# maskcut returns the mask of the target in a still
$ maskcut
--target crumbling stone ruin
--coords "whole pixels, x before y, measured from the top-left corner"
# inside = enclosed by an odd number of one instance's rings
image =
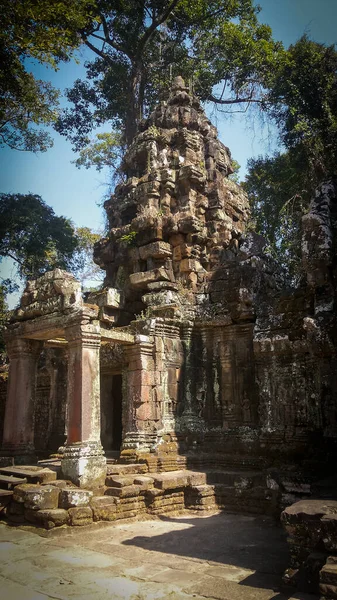
[[[321,184],[303,221],[303,266],[307,280],[296,290],[286,290],[279,267],[265,252],[264,238],[246,230],[249,214],[248,200],[241,188],[229,178],[232,171],[230,151],[217,139],[217,132],[181,78],[175,78],[167,102],[162,102],[142,124],[123,161],[124,178],[105,205],[110,233],[96,245],[94,260],[107,272],[103,290],[82,299],[80,287],[72,276],[57,269],[28,284],[7,332],[10,373],[3,434],[0,484],[12,488],[0,492],[5,513],[12,522],[26,520],[48,527],[130,517],[145,513],[161,514],[184,509],[203,510],[222,508],[227,510],[276,515],[297,501],[330,496],[332,485],[318,482],[335,471],[337,427],[336,290],[336,234],[337,206],[335,181]],[[19,466],[51,451],[58,455],[36,467]],[[333,562],[337,546],[326,547]],[[306,544],[307,556],[315,550],[315,545]],[[299,554],[306,561],[304,546]],[[337,591],[337,573],[332,584]]]

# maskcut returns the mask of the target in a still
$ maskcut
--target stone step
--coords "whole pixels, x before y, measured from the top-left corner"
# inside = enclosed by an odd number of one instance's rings
[[[337,599],[337,564],[329,564],[324,565],[320,572],[320,576],[319,591],[322,598],[327,599]]]
[[[182,471],[173,471],[161,473],[151,473],[154,483],[154,487],[162,490],[166,490],[186,487],[190,484],[188,478],[189,472],[181,470]]]
[[[1,489],[0,492],[0,514],[4,508],[8,505],[11,500],[13,495],[13,491],[11,490],[5,490]]]
[[[222,484],[233,485],[238,487],[247,488],[263,483],[264,485],[266,482],[266,477],[262,472],[256,471],[230,470],[205,470],[206,478],[206,483],[211,484]]]
[[[147,465],[144,463],[126,463],[120,464],[122,463],[115,463],[111,464],[107,463],[107,475],[122,475],[120,476],[127,475],[138,475],[147,473],[148,471]]]
[[[107,465],[107,477],[105,483],[108,487],[121,487],[131,485],[135,483],[135,477],[139,474],[149,477],[155,488],[162,490],[167,490],[172,489],[206,485],[215,487],[220,491],[222,485],[225,491],[226,488],[245,490],[249,490],[253,488],[265,487],[265,477],[262,472],[254,471],[221,470],[201,471],[179,470],[160,472],[151,472],[150,476],[146,472],[145,465],[139,464],[129,465]]]
[[[49,468],[42,468],[39,466],[30,466],[26,465],[23,467],[16,466],[12,467],[0,467],[0,474],[11,476],[21,477],[26,479],[28,483],[35,483],[44,484],[49,483],[57,479],[57,473]]]
[[[10,489],[15,486],[20,484],[27,483],[27,479],[23,477],[15,477],[11,475],[1,475],[0,473],[0,488],[3,489]]]

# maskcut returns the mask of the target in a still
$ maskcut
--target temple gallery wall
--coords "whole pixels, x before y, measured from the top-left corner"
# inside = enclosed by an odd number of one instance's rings
[[[159,104],[141,126],[123,161],[124,178],[105,205],[110,233],[96,245],[94,259],[106,273],[103,289],[82,299],[80,284],[70,275],[57,269],[29,282],[6,333],[10,370],[6,399],[0,390],[1,410],[4,417],[1,464],[29,464],[54,452],[60,480],[88,491],[85,518],[98,520],[103,505],[110,515],[133,513],[191,508],[205,510],[214,507],[273,514],[315,493],[315,482],[335,472],[337,429],[336,284],[336,253],[337,189],[334,181],[327,181],[318,188],[303,222],[302,258],[305,278],[295,291],[286,288],[279,267],[265,251],[264,238],[246,230],[249,213],[248,201],[242,189],[228,177],[232,172],[230,151],[217,139],[217,132],[181,78],[175,78],[168,100]],[[65,501],[49,510],[67,510],[66,523],[73,506]],[[12,503],[20,504],[20,492]]]

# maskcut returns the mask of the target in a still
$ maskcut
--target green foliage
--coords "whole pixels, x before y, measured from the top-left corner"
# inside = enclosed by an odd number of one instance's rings
[[[0,367],[4,361],[6,350],[5,342],[3,336],[4,328],[8,319],[8,313],[9,313],[7,304],[5,299],[8,292],[7,286],[4,280],[0,285]]]
[[[311,178],[313,187],[320,181],[336,173],[337,167],[337,52],[335,46],[326,46],[310,40],[304,35],[296,44],[290,46],[285,58],[278,66],[271,81],[271,90],[268,96],[268,103],[271,114],[275,119],[279,128],[281,141],[287,149],[295,149],[307,171],[307,176]]]
[[[51,138],[46,132],[39,130],[38,126],[51,124],[55,122],[58,112],[58,92],[49,84],[35,79],[29,69],[29,58],[44,63],[56,69],[59,62],[70,58],[73,52],[81,43],[79,32],[93,17],[93,1],[83,0],[48,2],[44,0],[0,0],[1,21],[0,44],[0,146],[7,145],[14,149],[35,151],[44,151],[53,144]]]
[[[100,233],[92,231],[89,227],[80,227],[75,229],[75,234],[77,242],[77,246],[70,262],[68,268],[83,285],[87,280],[101,282],[103,278],[102,273],[103,273],[99,266],[93,262],[93,256],[94,246],[102,237]]]
[[[38,129],[38,126],[51,124],[57,120],[58,92],[49,84],[35,79],[31,73],[27,73],[18,61],[15,70],[15,80],[12,82],[0,72],[0,87],[1,91],[0,108],[0,146],[8,146],[13,149],[31,151],[45,151],[52,146],[52,140],[49,134],[45,131]]]
[[[121,156],[121,150],[122,142],[120,134],[113,132],[111,133],[100,133],[96,135],[96,141],[92,141],[85,147],[80,150],[79,158],[74,161],[77,167],[79,168],[83,166],[87,169],[94,165],[99,172],[105,165],[115,170],[117,169]]]
[[[24,195],[20,194],[0,194],[0,257],[10,257],[17,263],[19,275],[23,278],[33,278],[40,275],[45,271],[57,267],[66,269],[70,266],[73,253],[79,245],[71,223],[67,218],[55,216],[53,209],[46,205],[40,196],[31,194]]]
[[[186,0],[131,0],[117,3],[110,0],[98,1],[98,16],[92,26],[81,32],[84,42],[96,56],[95,60],[87,64],[87,81],[78,80],[67,95],[74,107],[64,111],[56,126],[57,130],[71,139],[76,150],[87,147],[90,132],[95,127],[109,122],[114,132],[123,134],[126,145],[131,142],[139,122],[166,93],[172,79],[176,75],[182,75],[193,87],[195,92],[204,100],[213,100],[226,111],[238,106],[246,107],[252,103],[262,101],[268,74],[282,49],[280,44],[273,43],[270,28],[257,22],[258,10],[250,0],[200,0],[192,3]],[[89,163],[93,157],[90,152]]]
[[[257,231],[266,237],[274,254],[287,270],[290,281],[298,281],[301,275],[301,258],[300,254],[301,232],[301,218],[306,211],[319,183],[337,175],[337,50],[332,46],[328,47],[310,40],[305,36],[291,46],[269,79],[270,89],[266,98],[266,104],[279,129],[280,141],[285,148],[285,153],[278,153],[273,156],[249,161],[249,172],[244,185],[249,195],[252,208],[252,215]]]
[[[137,233],[136,231],[130,231],[130,232],[120,237],[118,241],[120,242],[124,242],[126,245],[130,245],[131,246],[135,244]]]
[[[252,212],[252,220],[256,231],[264,236],[268,243],[270,251],[279,264],[284,268],[290,282],[297,282],[301,276],[301,219],[309,202],[310,196],[306,178],[306,171],[301,169],[301,164],[295,152],[289,151],[283,154],[278,153],[271,157],[252,159],[248,163],[249,171],[243,186],[248,194]]]

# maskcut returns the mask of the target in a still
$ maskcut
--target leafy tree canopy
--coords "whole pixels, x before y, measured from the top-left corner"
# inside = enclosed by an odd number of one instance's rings
[[[65,111],[57,124],[58,131],[68,136],[72,141],[76,150],[87,148],[93,128],[108,123],[114,131],[122,134],[125,143],[129,144],[135,133],[139,120],[148,114],[156,102],[164,96],[171,80],[176,75],[181,75],[192,84],[196,93],[204,100],[214,101],[224,110],[246,109],[251,103],[262,102],[271,69],[282,53],[282,46],[272,40],[270,28],[259,23],[257,19],[258,10],[251,0],[198,0],[192,3],[188,0],[97,0],[97,18],[80,32],[83,42],[92,51],[94,60],[86,64],[88,78],[84,81],[78,79],[66,95],[74,107]]]
[[[312,180],[314,187],[320,181],[336,172],[337,166],[337,54],[335,46],[328,46],[309,40],[307,36],[303,36],[298,42],[290,47],[275,72],[268,98],[271,114],[279,127],[280,139],[287,149],[296,149],[297,155],[301,154],[302,161],[306,161],[306,168],[308,175]]]
[[[0,43],[0,145],[20,150],[44,151],[53,144],[49,135],[37,127],[41,125],[47,125],[56,121],[59,93],[48,83],[35,79],[29,69],[29,59],[34,59],[42,63],[46,63],[55,69],[60,61],[69,59],[81,42],[79,31],[93,16],[93,1],[81,0],[49,2],[45,0],[0,0],[1,22]]]
[[[249,196],[251,208],[252,223],[257,232],[265,237],[269,245],[269,249],[274,257],[283,268],[290,282],[295,283],[301,279],[301,218],[310,198],[306,171],[302,169],[303,165],[296,153],[291,150],[282,154],[278,152],[271,157],[260,157],[248,160],[248,174],[243,185]]]
[[[71,264],[72,257],[79,244],[70,221],[64,217],[55,216],[53,209],[45,204],[40,196],[32,194],[0,194],[0,257],[10,257],[17,263],[19,275],[24,279],[37,277],[47,270],[57,267],[67,269]]]
[[[297,281],[301,273],[300,252],[301,218],[308,208],[311,199],[318,184],[326,179],[337,175],[337,52],[335,47],[317,43],[304,36],[295,44],[289,48],[282,61],[275,70],[266,102],[271,115],[275,119],[279,129],[280,142],[286,150],[282,153],[277,153],[271,157],[261,157],[248,163],[249,171],[244,185],[250,197],[253,217],[257,230],[266,236],[274,253],[286,268],[291,281]]]
[[[87,227],[79,227],[75,229],[75,233],[77,241],[77,247],[68,268],[82,284],[86,285],[86,282],[91,281],[91,285],[94,281],[97,285],[102,282],[104,273],[100,267],[93,262],[93,256],[94,244],[100,240],[103,234],[93,231]]]

